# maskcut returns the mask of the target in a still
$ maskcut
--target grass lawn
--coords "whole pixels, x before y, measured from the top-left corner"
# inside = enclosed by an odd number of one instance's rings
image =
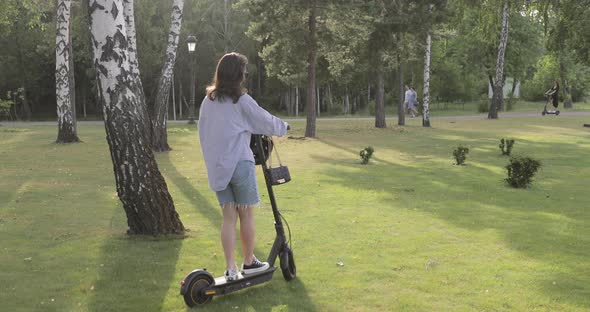
[[[590,311],[590,218],[588,194],[590,175],[590,128],[581,127],[590,117],[549,117],[528,118],[433,120],[433,129],[421,128],[419,119],[409,119],[406,127],[381,129],[373,128],[373,121],[318,121],[318,139],[303,140],[278,139],[282,159],[289,167],[294,181],[276,188],[278,202],[291,227],[298,277],[287,284],[278,271],[271,282],[213,300],[203,311]],[[126,237],[126,216],[115,193],[114,178],[104,131],[102,126],[79,126],[79,137],[85,142],[71,145],[55,145],[56,127],[0,128],[0,311],[188,311],[179,293],[179,282],[191,269],[204,267],[219,276],[225,268],[219,234],[221,215],[213,193],[209,189],[195,128],[182,125],[169,128],[169,142],[174,151],[156,156],[184,225],[190,230],[184,239],[159,239],[148,237]],[[543,166],[530,189],[511,189],[504,185],[506,158],[501,156],[498,146],[500,137],[516,138],[513,153],[541,159]],[[257,255],[265,259],[274,236],[270,206],[261,183],[262,204],[257,213]],[[453,166],[452,151],[459,143],[471,148],[465,166]],[[369,144],[376,150],[370,165],[361,166],[358,152]],[[292,136],[303,136],[304,122],[294,122]],[[264,181],[258,168],[259,182]]]

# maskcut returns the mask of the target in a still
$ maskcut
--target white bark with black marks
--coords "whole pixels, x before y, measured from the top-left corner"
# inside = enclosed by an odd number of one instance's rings
[[[96,70],[99,101],[102,105],[107,139],[113,164],[117,193],[126,213],[130,234],[179,234],[184,232],[184,228],[175,209],[165,181],[158,168],[145,131],[145,121],[141,119],[146,116],[145,106],[140,103],[128,57],[128,42],[125,24],[123,0],[90,0],[89,9],[93,54],[93,62]]]
[[[175,64],[178,45],[182,22],[184,0],[173,0],[171,19],[171,24],[169,33],[164,65],[159,80],[152,122],[152,146],[155,151],[160,152],[170,150],[167,140],[167,128],[168,106],[168,101],[170,93],[171,81],[173,70]]]
[[[509,5],[508,0],[504,0],[502,19],[502,27],[497,57],[495,81],[494,80],[493,96],[488,115],[488,119],[498,119],[498,109],[503,106],[503,99],[504,73],[505,53],[508,39],[509,15]]]
[[[424,68],[423,91],[423,127],[430,127],[429,109],[430,99],[430,89],[429,91],[430,83],[430,72],[431,50],[431,33],[429,29],[426,34],[426,40],[425,57]],[[429,4],[429,13],[431,13],[433,8],[433,4]]]
[[[129,73],[132,79],[134,91],[138,96],[139,103],[145,108],[138,111],[143,114],[147,112],[147,105],[145,99],[145,95],[140,75],[140,71],[138,61],[136,37],[136,29],[134,15],[134,0],[123,0],[125,24],[125,28],[127,36],[127,60],[128,58],[130,68]],[[141,120],[144,120],[145,132],[149,139],[151,136],[151,127],[149,115],[141,116]]]
[[[76,129],[75,118],[75,111],[72,106],[73,102],[72,100],[73,94],[72,85],[73,79],[71,76],[71,53],[70,26],[71,0],[58,0],[56,20],[57,18],[56,33],[56,70],[55,74],[56,82],[56,96],[58,124],[58,134],[56,143],[64,143],[79,142]]]

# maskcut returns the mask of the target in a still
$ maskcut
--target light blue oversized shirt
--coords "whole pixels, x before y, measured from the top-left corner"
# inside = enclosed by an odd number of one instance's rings
[[[206,96],[201,104],[198,124],[199,136],[202,154],[206,164],[210,188],[214,191],[220,191],[227,188],[239,160],[249,160],[254,162],[254,157],[250,147],[251,134],[261,134],[269,136],[282,136],[286,134],[287,128],[287,123],[274,116],[259,106],[255,100],[248,94],[243,94],[236,104],[228,97],[224,97],[222,101],[216,100],[212,101]]]

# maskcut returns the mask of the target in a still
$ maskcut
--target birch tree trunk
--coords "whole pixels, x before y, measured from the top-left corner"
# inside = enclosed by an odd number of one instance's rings
[[[141,116],[141,120],[144,121],[143,127],[149,142],[151,137],[151,123],[147,108],[147,104],[145,100],[145,95],[141,79],[138,61],[136,37],[136,29],[134,17],[134,0],[123,0],[125,27],[127,38],[127,58],[129,62],[129,73],[132,83],[132,87],[134,92],[138,97],[139,104],[144,108],[138,111],[140,114],[147,114]]]
[[[98,99],[102,105],[106,134],[112,160],[118,196],[122,203],[127,216],[129,234],[155,234],[184,233],[184,227],[176,212],[165,182],[159,170],[144,129],[146,112],[145,106],[140,103],[136,90],[134,79],[129,75],[130,65],[128,58],[128,45],[124,15],[123,0],[89,0],[90,26],[93,45],[93,61],[97,73]]]
[[[508,21],[509,13],[508,0],[504,0],[502,18],[502,27],[499,46],[498,49],[496,69],[496,74],[494,86],[493,91],[493,96],[492,101],[488,115],[488,119],[498,119],[498,108],[502,107],[503,103],[503,89],[504,83],[503,74],[505,58],[505,52],[507,44],[508,36]]]
[[[56,80],[56,93],[58,126],[58,133],[56,143],[66,143],[79,142],[76,129],[75,120],[75,110],[72,109],[72,98],[73,94],[71,86],[72,81],[70,63],[71,63],[70,20],[70,16],[71,0],[59,0],[57,7],[56,44],[56,70],[55,74]]]
[[[68,77],[70,85],[70,105],[71,109],[74,128],[75,133],[77,134],[77,109],[76,94],[75,75],[74,77],[75,71],[73,53],[72,37],[72,33],[70,30],[69,37],[69,56],[70,54],[69,61],[69,68],[70,68]]]
[[[426,35],[426,47],[424,67],[423,102],[423,127],[431,127],[429,116],[430,93],[429,89],[430,83],[430,71],[431,49],[431,34],[429,29]],[[429,6],[429,15],[432,11],[433,5],[431,3]]]
[[[376,95],[375,116],[375,127],[380,128],[386,128],[385,112],[384,105],[385,105],[384,100],[384,83],[383,70],[382,65],[378,65],[376,78],[377,80],[377,91]]]
[[[400,96],[400,100],[398,106],[398,125],[402,126],[405,125],[405,111],[406,109],[404,104],[405,102],[404,78],[404,70],[403,63],[401,58],[398,53],[398,74],[399,78]]]
[[[316,137],[316,116],[315,97],[316,74],[317,56],[316,33],[316,23],[317,9],[315,0],[311,0],[310,3],[311,6],[309,19],[308,23],[309,27],[309,42],[308,65],[308,79],[307,98],[306,105],[307,115],[305,137]]]
[[[182,21],[184,0],[173,0],[171,19],[171,24],[169,33],[164,65],[159,80],[152,122],[152,148],[157,152],[167,151],[171,150],[167,142],[167,111],[171,82],[171,78],[175,61]]]

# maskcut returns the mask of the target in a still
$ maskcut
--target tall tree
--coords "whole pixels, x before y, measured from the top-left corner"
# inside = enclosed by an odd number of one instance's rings
[[[498,119],[498,110],[503,104],[504,97],[503,93],[504,79],[504,67],[506,47],[508,42],[509,12],[509,5],[508,0],[504,0],[502,14],[502,28],[500,36],[500,41],[498,47],[496,67],[496,72],[493,90],[493,96],[488,115],[488,119]]]
[[[118,196],[126,213],[130,234],[155,234],[184,233],[184,227],[177,213],[163,177],[158,168],[144,129],[146,121],[141,119],[148,115],[135,92],[133,77],[129,74],[130,64],[128,58],[128,44],[125,23],[123,0],[89,0],[90,25],[93,45],[94,62],[97,74],[99,100],[102,104],[106,133],[113,165]]]
[[[423,122],[422,120],[423,127],[431,127],[430,120],[429,112],[430,96],[430,71],[431,49],[431,31],[429,28],[426,33],[425,57],[424,64],[423,90]],[[428,10],[430,15],[432,11],[434,5],[430,4]]]
[[[136,29],[135,22],[135,11],[134,9],[135,5],[134,0],[123,0],[125,23],[125,27],[127,38],[127,57],[130,67],[129,74],[131,77],[133,89],[138,98],[139,104],[144,108],[137,111],[142,114],[148,111],[142,82],[140,72],[137,51]],[[142,115],[139,119],[144,121],[144,132],[148,138],[148,142],[150,142],[151,134],[151,127],[149,115]]]
[[[165,60],[159,80],[158,89],[154,106],[154,112],[152,120],[152,146],[155,151],[161,152],[170,150],[167,140],[167,126],[168,102],[172,80],[173,69],[176,61],[176,55],[182,22],[184,0],[173,0],[171,19],[171,24],[168,36],[168,43],[165,55]]]
[[[306,103],[307,119],[305,137],[316,137],[316,73],[319,56],[318,32],[319,34],[318,19],[320,9],[328,5],[329,1],[322,2],[321,8],[316,0],[297,0],[293,1],[281,0],[244,0],[240,4],[250,15],[255,22],[251,23],[248,30],[248,35],[260,43],[265,43],[261,55],[265,62],[264,66],[269,75],[277,78],[286,84],[299,86],[307,81],[307,90]]]
[[[306,105],[306,109],[307,115],[305,137],[316,137],[316,77],[317,55],[317,40],[316,36],[317,30],[316,25],[317,11],[316,0],[311,0],[309,3],[309,19],[308,24],[309,28],[308,55],[308,81]]]
[[[58,118],[58,130],[57,143],[63,143],[80,142],[77,134],[75,108],[73,109],[74,88],[71,83],[73,80],[73,69],[70,67],[73,62],[71,53],[70,18],[71,0],[59,0],[57,7],[56,45],[55,49],[56,55],[56,69],[55,73],[56,87],[57,114]]]
[[[561,90],[563,94],[564,106],[566,108],[573,108],[573,104],[570,84],[568,72],[570,62],[567,62],[570,53],[565,45],[565,40],[567,36],[567,31],[566,26],[568,22],[564,18],[561,8],[561,4],[562,0],[553,0],[549,2],[541,3],[541,9],[546,20],[544,21],[546,25],[550,23],[547,19],[548,19],[549,14],[548,10],[552,8],[555,21],[552,28],[549,33],[547,47],[551,51],[556,54],[559,65],[559,79],[562,84]]]
[[[47,12],[55,10],[55,6],[51,7],[46,1],[36,0],[3,0],[0,9],[0,48],[5,51],[0,59],[1,64],[11,69],[3,68],[3,72],[9,72],[0,81],[0,86],[6,81],[10,82],[12,90],[19,89],[22,96],[15,107],[19,106],[17,117],[28,120],[32,117],[34,109],[34,101],[37,95],[39,86],[38,79],[42,78],[52,86],[50,92],[46,93],[48,97],[55,93],[55,85],[53,80],[56,76],[54,71],[47,71],[47,67],[41,69],[42,66],[54,63],[48,56],[55,60],[53,44],[55,40],[55,33],[47,36],[45,30],[50,27],[45,21],[49,20]],[[46,40],[52,40],[51,52],[43,51],[45,44],[49,44]],[[56,112],[53,106],[51,111]]]
[[[563,20],[565,24],[565,30],[564,35],[567,46],[572,49],[579,61],[587,65],[590,65],[590,40],[588,40],[588,33],[590,33],[590,20],[588,17],[590,14],[590,0],[562,0],[561,11],[563,15]]]

